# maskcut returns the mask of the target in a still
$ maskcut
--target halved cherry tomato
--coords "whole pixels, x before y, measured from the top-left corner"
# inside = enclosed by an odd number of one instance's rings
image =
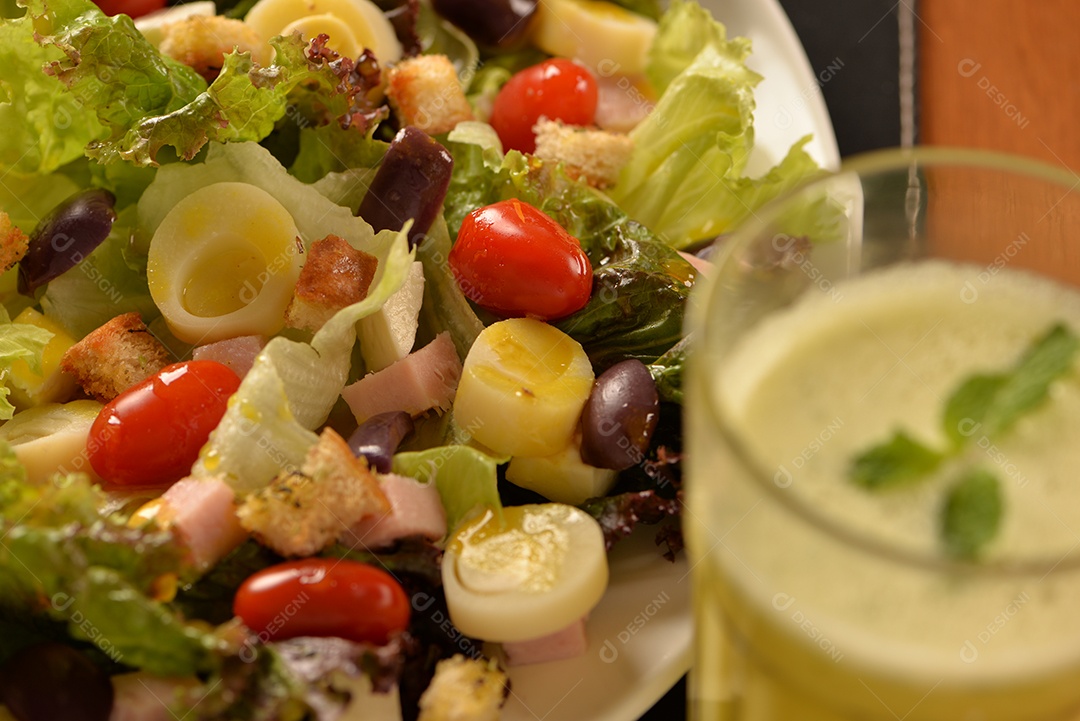
[[[568,59],[555,58],[525,69],[512,76],[496,96],[490,120],[505,149],[513,149],[528,153],[535,152],[535,138],[533,127],[541,116],[571,125],[591,125],[594,121],[598,96],[597,82],[588,69]]]
[[[479,306],[503,317],[531,317],[546,321],[561,318],[582,308],[590,299],[592,284],[592,267],[578,240],[543,212],[520,200],[510,199],[481,208],[466,216],[448,258],[450,267],[464,294]]]
[[[407,628],[410,615],[409,599],[395,579],[383,570],[363,563],[337,559],[310,558],[271,566],[256,573],[243,582],[234,599],[233,611],[248,628],[267,639],[281,640],[300,636],[339,637],[358,642],[385,644],[391,635]]]
[[[111,16],[126,14],[132,18],[136,18],[164,8],[167,0],[93,0],[104,13]]]
[[[239,388],[240,380],[231,369],[220,363],[202,360],[173,364],[123,392],[104,407],[91,426],[87,442],[88,458],[93,469],[108,485],[130,487],[157,487],[170,485],[186,475],[197,458],[200,450],[225,413],[227,400]]]

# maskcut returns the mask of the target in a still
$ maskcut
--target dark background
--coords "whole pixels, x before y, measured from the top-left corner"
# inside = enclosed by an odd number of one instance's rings
[[[842,157],[880,148],[897,146],[901,143],[899,65],[898,9],[902,6],[898,0],[780,0],[800,38],[816,75],[839,57],[843,62],[843,71],[835,74],[822,90],[831,118]],[[686,718],[686,682],[684,678],[642,717],[642,721],[675,721]],[[915,0],[907,0],[910,7]]]

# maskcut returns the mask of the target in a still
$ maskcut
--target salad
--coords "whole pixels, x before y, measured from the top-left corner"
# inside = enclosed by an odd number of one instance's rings
[[[154,0],[93,5],[89,0],[3,0],[0,25],[0,370],[0,700],[14,719],[131,718],[498,718],[509,665],[550,661],[584,652],[584,624],[607,586],[606,550],[640,523],[660,523],[657,545],[678,554],[682,318],[689,292],[708,264],[691,253],[818,168],[799,141],[776,167],[757,179],[743,176],[753,142],[753,88],[761,78],[744,65],[751,48],[695,3],[674,1],[664,12],[646,0],[476,4],[465,0],[264,0],[155,8]]]

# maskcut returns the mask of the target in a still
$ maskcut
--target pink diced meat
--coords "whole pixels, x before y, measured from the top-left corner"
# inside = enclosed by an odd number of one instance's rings
[[[249,536],[241,526],[235,512],[234,492],[224,481],[215,478],[201,479],[185,478],[172,485],[161,497],[168,508],[162,511],[171,525],[190,550],[193,562],[201,570],[207,569],[244,541]]]
[[[404,411],[416,416],[430,409],[446,410],[450,407],[461,375],[462,365],[449,334],[445,332],[438,335],[431,343],[380,371],[368,375],[343,389],[341,393],[359,423],[377,414],[392,411]]]
[[[679,255],[685,260],[691,264],[698,273],[705,275],[711,271],[713,264],[709,261],[692,254],[679,251]]]
[[[434,483],[425,484],[409,477],[390,474],[380,477],[380,485],[391,506],[390,513],[377,516],[369,516],[354,526],[341,541],[349,545],[362,544],[369,548],[385,547],[400,538],[418,535],[434,541],[442,538],[447,532],[446,514]]]
[[[585,628],[585,618],[583,617],[563,629],[539,638],[503,644],[503,649],[507,657],[508,666],[523,665],[562,660],[583,655],[587,648],[587,642]]]
[[[620,75],[606,77],[601,74],[596,78],[598,94],[595,115],[595,124],[605,130],[621,133],[628,133],[650,113],[654,104],[645,94],[640,86],[630,78]]]
[[[209,360],[218,362],[230,368],[242,379],[253,366],[256,356],[265,346],[267,341],[265,337],[256,335],[249,335],[224,340],[197,347],[192,351],[193,360]]]
[[[200,684],[196,678],[160,678],[141,672],[116,675],[112,677],[114,696],[113,706],[109,716],[109,721],[174,721],[190,706],[190,702],[184,701],[184,696]]]

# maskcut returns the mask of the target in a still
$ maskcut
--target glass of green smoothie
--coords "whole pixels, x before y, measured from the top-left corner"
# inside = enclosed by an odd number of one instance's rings
[[[697,633],[688,704],[693,721],[1078,721],[1080,712],[1080,176],[1033,161],[981,152],[922,149],[867,155],[769,205],[721,244],[689,317],[692,347],[687,378],[687,463],[685,530],[693,571]]]

